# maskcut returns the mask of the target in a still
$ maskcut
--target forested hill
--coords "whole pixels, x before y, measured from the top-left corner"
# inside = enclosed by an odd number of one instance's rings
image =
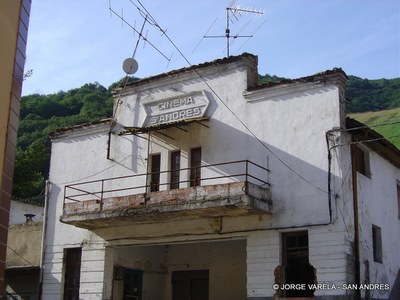
[[[62,91],[54,94],[44,95],[35,94],[22,97],[20,115],[20,122],[16,155],[13,196],[15,198],[30,198],[43,194],[45,181],[48,176],[49,167],[50,145],[48,134],[58,128],[69,127],[73,125],[97,120],[111,116],[113,102],[111,92],[119,82],[117,82],[106,88],[98,83],[86,84],[79,88],[73,89],[66,92]],[[400,78],[392,79],[368,80],[350,76],[346,88],[346,98],[349,100],[347,104],[348,112],[376,111],[400,106]],[[259,75],[259,83],[277,82],[286,78],[267,75]],[[134,81],[138,78],[130,78],[130,81]]]

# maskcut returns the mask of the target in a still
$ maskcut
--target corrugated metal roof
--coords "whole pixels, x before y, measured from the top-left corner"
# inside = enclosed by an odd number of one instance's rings
[[[49,133],[50,138],[56,138],[63,134],[82,130],[83,129],[87,129],[102,125],[111,125],[112,121],[111,117],[110,118],[104,119],[97,121],[86,123],[76,125],[71,127],[61,128]]]

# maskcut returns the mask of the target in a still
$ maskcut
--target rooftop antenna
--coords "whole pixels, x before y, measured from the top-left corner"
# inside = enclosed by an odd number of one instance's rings
[[[241,18],[243,14],[248,14],[263,15],[264,13],[262,10],[258,9],[244,8],[239,6],[235,6],[237,1],[235,0],[231,0],[229,4],[226,8],[226,22],[225,35],[207,35],[209,31],[214,24],[216,20],[215,20],[206,33],[202,38],[226,38],[226,45],[227,57],[231,56],[230,55],[230,49],[231,39],[244,38],[246,37],[249,38],[253,37],[254,33],[250,35],[242,35],[240,34],[249,23],[250,22],[246,23],[238,33],[234,35],[231,35],[230,27],[230,23],[234,23],[233,19],[238,21],[240,16]],[[201,39],[197,46],[193,51],[197,48],[201,41]],[[259,29],[258,27],[256,31]]]
[[[137,48],[139,43],[141,39],[144,41],[144,46],[148,44],[167,60],[169,63],[171,58],[167,57],[162,51],[151,42],[149,40],[147,37],[147,31],[146,30],[146,34],[143,34],[143,31],[146,24],[151,24],[149,25],[155,26],[154,22],[151,17],[137,6],[135,3],[130,0],[129,1],[134,5],[135,5],[139,12],[139,13],[144,20],[140,30],[136,29],[136,20],[134,25],[131,25],[126,19],[123,14],[123,9],[121,13],[122,14],[117,13],[112,7],[111,4],[111,0],[109,0],[109,5],[110,17],[112,14],[116,16],[120,19],[122,24],[126,24],[127,25],[132,29],[133,33],[134,34],[138,34],[138,39],[133,53],[132,58],[133,59],[136,53]]]

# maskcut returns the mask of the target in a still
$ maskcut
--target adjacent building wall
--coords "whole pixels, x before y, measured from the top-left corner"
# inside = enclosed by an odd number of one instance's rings
[[[400,180],[400,170],[394,166],[375,152],[368,152],[370,172],[369,177],[357,172],[357,190],[359,205],[360,239],[360,245],[361,255],[360,259],[361,271],[361,283],[387,284],[394,293],[397,291],[397,298],[400,294],[400,260],[399,256],[400,242],[400,221],[398,213],[398,206],[397,181]],[[382,254],[382,262],[374,261],[373,249],[372,228],[373,224],[381,228]],[[384,288],[382,289],[375,289],[369,292],[369,296],[377,299],[381,298],[386,299],[397,299],[394,295],[390,295],[388,289]],[[368,297],[368,291],[363,291],[362,296]],[[368,146],[362,149],[368,150]]]
[[[31,220],[35,222],[39,222],[43,221],[44,209],[43,205],[41,205],[33,204],[21,201],[12,200],[11,202],[10,211],[10,218],[9,223],[10,225],[15,224],[21,224],[25,223],[27,219],[26,214],[30,214],[34,215]]]
[[[16,0],[12,1],[0,1],[0,38],[1,42],[0,51],[0,63],[1,67],[0,82],[0,103],[1,107],[0,114],[0,299],[3,299],[4,283],[4,274],[6,250],[8,223],[14,164],[18,124],[19,110],[23,77],[28,28],[31,0]]]
[[[10,216],[10,223],[8,231],[8,238],[6,264],[5,279],[5,291],[12,297],[21,297],[24,299],[36,299],[38,295],[42,243],[43,225],[43,206],[40,206],[13,200],[11,201]],[[31,218],[27,218],[24,214],[31,214],[36,216]]]

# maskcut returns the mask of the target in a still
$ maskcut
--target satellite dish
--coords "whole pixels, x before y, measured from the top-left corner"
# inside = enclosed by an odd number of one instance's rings
[[[132,74],[136,73],[138,69],[138,65],[137,61],[133,58],[128,58],[124,60],[123,64],[123,68],[124,72],[131,75]]]

